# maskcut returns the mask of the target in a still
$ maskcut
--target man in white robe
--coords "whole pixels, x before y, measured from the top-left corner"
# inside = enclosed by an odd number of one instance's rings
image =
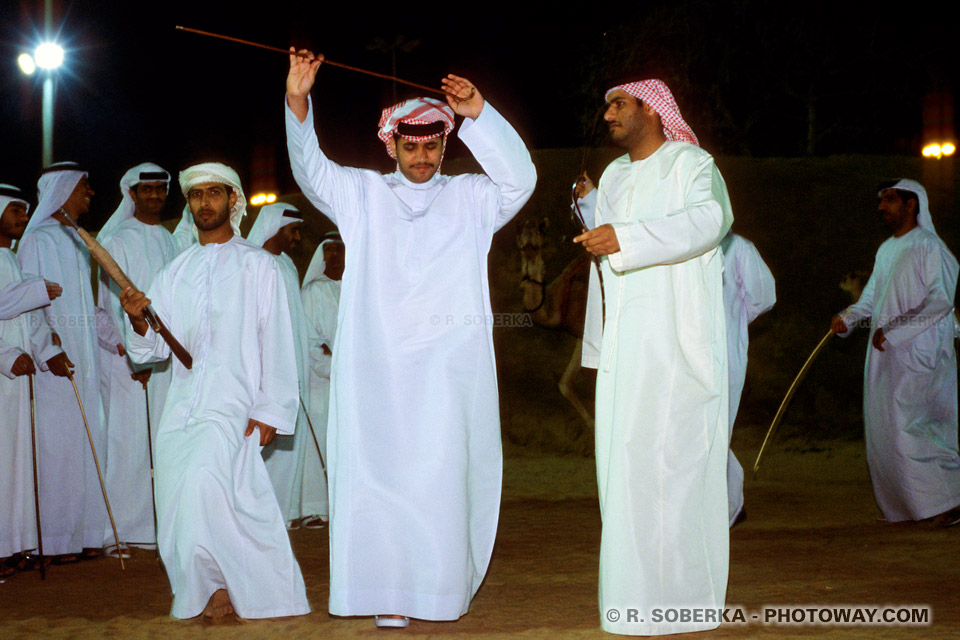
[[[105,481],[120,539],[126,544],[153,546],[156,542],[153,508],[150,450],[170,382],[170,361],[136,366],[116,344],[100,345],[101,390],[107,427],[107,446]],[[160,224],[170,181],[169,173],[154,163],[143,163],[128,170],[120,180],[121,203],[99,232],[98,241],[137,287],[145,290],[159,271],[175,254],[171,234]],[[106,311],[119,333],[118,340],[126,343],[127,324],[120,302],[120,287],[101,270],[99,282],[98,307]],[[104,543],[109,552],[116,552],[112,530],[108,525]],[[147,397],[149,397],[149,422],[152,433],[148,433]]]
[[[51,300],[41,278],[33,278],[33,293],[17,297],[18,307],[9,302],[6,309],[7,319],[0,320],[0,439],[4,443],[0,450],[0,560],[38,547],[34,498],[29,381],[36,369],[49,370],[47,361],[55,358],[64,359],[61,350],[52,343],[52,335],[38,307],[49,305]],[[29,206],[19,189],[3,183],[0,187],[0,291],[25,282],[11,247],[22,235],[28,221],[27,213]],[[15,568],[0,561],[0,578],[15,572]]]
[[[716,616],[684,622],[653,619],[653,608],[684,607],[715,610],[724,606],[728,567],[727,498],[725,476],[728,443],[727,360],[722,294],[722,257],[718,245],[733,222],[725,184],[710,155],[697,146],[697,139],[680,115],[670,90],[659,79],[620,84],[607,92],[606,118],[613,141],[629,152],[608,165],[600,181],[594,228],[574,238],[593,254],[602,256],[602,281],[606,294],[605,324],[601,336],[594,330],[584,336],[583,365],[598,369],[596,399],[596,453],[602,521],[599,595],[602,629],[615,634],[655,635],[717,628]],[[589,290],[586,329],[596,328],[601,314],[600,291]]]
[[[57,163],[45,169],[38,182],[39,202],[18,247],[17,257],[24,275],[42,276],[63,286],[63,294],[43,310],[48,325],[60,342],[68,360],[76,369],[73,373],[101,465],[107,452],[99,383],[98,330],[106,327],[97,320],[92,291],[89,253],[74,229],[68,226],[64,214],[76,221],[88,211],[93,193],[86,173],[74,163]],[[39,372],[36,377],[38,457],[42,524],[45,553],[63,556],[64,562],[81,552],[90,557],[100,556],[107,524],[106,509],[80,408],[70,380],[50,372]]]
[[[406,626],[408,617],[452,621],[464,615],[487,570],[495,536],[500,500],[502,461],[492,327],[484,319],[492,315],[489,298],[487,256],[493,234],[517,213],[533,191],[537,172],[520,137],[467,80],[452,75],[442,80],[450,105],[427,97],[410,100],[383,111],[379,136],[399,166],[392,174],[339,166],[325,157],[318,146],[309,94],[321,60],[306,54],[312,62],[291,55],[287,87],[286,130],[293,174],[307,198],[335,222],[348,248],[333,359],[327,441],[330,490],[330,614],[378,616],[378,626]],[[445,141],[453,126],[454,112],[466,117],[458,133],[488,175],[443,176],[438,172]]]
[[[832,319],[831,330],[845,337],[865,319],[870,318],[870,346],[867,350],[864,379],[864,415],[867,458],[877,504],[886,521],[921,520],[936,516],[941,527],[960,523],[960,459],[958,455],[957,367],[953,338],[954,330],[953,309],[959,263],[935,232],[924,187],[914,180],[901,180],[880,186],[879,212],[893,234],[879,248],[872,273],[858,301]]]
[[[310,372],[309,376],[310,416],[317,434],[323,460],[327,459],[326,444],[333,348],[335,344],[342,276],[344,267],[344,245],[338,232],[328,232],[314,254],[305,275],[300,293],[310,330],[309,360]],[[327,495],[325,491],[323,505],[320,512],[323,519],[328,520],[328,510]],[[326,472],[320,468],[321,478],[326,489]]]
[[[263,456],[274,487],[281,510],[289,527],[304,526],[311,528],[322,528],[327,515],[326,483],[323,478],[318,450],[320,434],[312,433],[307,412],[311,410],[311,399],[308,392],[310,335],[311,331],[300,295],[299,275],[295,264],[286,252],[294,249],[300,243],[300,228],[302,217],[296,208],[289,204],[275,203],[262,207],[246,239],[274,255],[282,276],[292,324],[300,397],[304,405],[299,408],[294,436],[277,438],[263,450]]]
[[[731,437],[745,381],[749,340],[748,325],[760,315],[771,309],[776,302],[775,280],[752,241],[730,231],[720,244],[723,254],[723,296],[726,324],[729,388],[729,432]],[[745,519],[743,489],[744,471],[731,448],[728,453],[727,474],[729,526],[733,526],[742,515]]]
[[[194,219],[198,241],[161,269],[145,294],[128,289],[120,297],[131,324],[126,347],[134,363],[163,361],[170,357],[170,348],[143,320],[142,312],[149,300],[172,333],[193,356],[192,368],[188,370],[177,360],[172,362],[173,374],[156,441],[155,466],[159,550],[174,594],[171,616],[184,619],[202,614],[216,620],[235,613],[244,618],[279,617],[309,613],[303,582],[260,451],[277,433],[292,434],[298,411],[296,362],[289,313],[281,275],[272,256],[239,237],[239,223],[247,205],[236,172],[220,163],[203,163],[180,172],[180,185]]]

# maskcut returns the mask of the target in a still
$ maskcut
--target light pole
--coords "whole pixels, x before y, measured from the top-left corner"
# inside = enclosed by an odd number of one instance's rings
[[[45,42],[37,47],[33,55],[27,53],[21,54],[18,58],[18,63],[22,71],[28,75],[32,75],[39,67],[44,74],[43,83],[42,110],[42,167],[49,166],[53,161],[53,138],[55,93],[54,72],[64,61],[64,50],[58,44],[51,42]]]

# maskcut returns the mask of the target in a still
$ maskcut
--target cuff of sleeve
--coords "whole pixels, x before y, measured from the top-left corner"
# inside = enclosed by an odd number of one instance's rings
[[[314,116],[312,105],[312,97],[308,95],[307,99],[308,107],[307,115],[302,123],[290,107],[285,94],[284,95],[284,104],[286,123],[288,129],[294,130],[302,134],[304,132],[312,129]]]
[[[12,367],[16,361],[24,352],[15,348],[8,349],[5,349],[3,354],[0,357],[0,373],[1,373],[8,378],[13,379],[17,376],[12,375]]]
[[[289,420],[288,412],[278,405],[272,403],[266,404],[259,401],[253,408],[250,413],[250,419],[260,422],[275,428],[278,434],[289,435],[294,434],[295,424],[295,418],[293,421]]]

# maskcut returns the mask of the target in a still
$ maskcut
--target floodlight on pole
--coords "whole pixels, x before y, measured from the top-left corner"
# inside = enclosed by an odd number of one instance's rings
[[[51,42],[46,42],[39,45],[34,54],[34,58],[37,66],[43,69],[50,70],[57,68],[64,62],[64,50],[58,44]]]
[[[42,109],[42,167],[49,166],[53,160],[53,129],[54,107],[54,93],[55,89],[53,75],[54,70],[63,64],[65,56],[63,48],[54,42],[44,42],[37,47],[32,56],[26,52],[18,57],[18,63],[22,71],[27,75],[31,75],[39,68],[45,71],[43,82]]]

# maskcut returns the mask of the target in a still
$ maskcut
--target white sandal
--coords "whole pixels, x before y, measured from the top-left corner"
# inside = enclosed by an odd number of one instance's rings
[[[409,618],[404,616],[386,615],[375,616],[375,625],[379,628],[406,628],[409,624]]]

